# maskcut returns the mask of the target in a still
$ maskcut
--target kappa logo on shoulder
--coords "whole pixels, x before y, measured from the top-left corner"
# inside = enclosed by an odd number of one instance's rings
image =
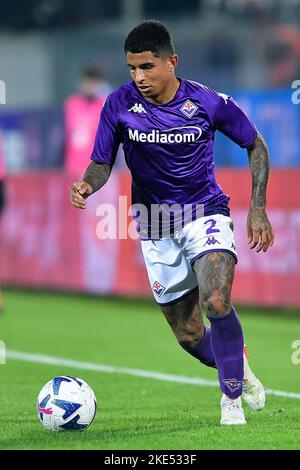
[[[188,117],[191,118],[195,113],[198,109],[198,107],[193,103],[189,100],[188,99],[180,109],[180,111]]]
[[[140,113],[147,113],[146,111],[141,103],[136,103],[129,109],[128,110],[129,112]]]
[[[223,99],[225,103],[226,106],[228,102],[228,101],[230,97],[230,96],[227,95],[223,93],[218,93],[218,94],[222,99],[223,97]]]

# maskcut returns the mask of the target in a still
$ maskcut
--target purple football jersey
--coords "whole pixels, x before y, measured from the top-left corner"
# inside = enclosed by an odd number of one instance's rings
[[[158,105],[150,103],[141,95],[134,82],[123,85],[108,96],[102,111],[91,159],[98,163],[114,164],[119,145],[122,144],[127,164],[132,174],[132,204],[142,204],[150,209],[152,204],[184,205],[189,204],[203,204],[205,216],[218,213],[229,215],[228,196],[224,194],[215,177],[213,152],[214,134],[217,129],[243,148],[250,146],[258,135],[254,125],[231,97],[215,91],[201,84],[191,81],[180,79],[180,85],[173,99],[166,104]]]

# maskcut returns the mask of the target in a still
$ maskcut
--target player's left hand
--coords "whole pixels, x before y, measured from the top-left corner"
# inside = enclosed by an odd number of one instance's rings
[[[274,235],[272,227],[268,219],[265,209],[261,208],[253,208],[251,205],[250,207],[247,220],[247,224],[248,242],[250,249],[256,248],[256,253],[261,251],[266,252],[269,247],[273,246],[274,239]]]

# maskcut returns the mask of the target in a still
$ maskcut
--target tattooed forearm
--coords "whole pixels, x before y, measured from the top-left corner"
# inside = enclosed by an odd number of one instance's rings
[[[266,191],[269,173],[269,156],[267,147],[262,137],[259,133],[252,147],[248,148],[249,163],[252,175],[252,196],[247,221],[247,227],[248,241],[250,249],[256,248],[257,253],[261,251],[266,252],[269,247],[273,245],[274,238],[274,234],[266,212]]]
[[[110,165],[106,164],[100,164],[95,162],[91,162],[86,171],[83,178],[83,181],[87,182],[92,187],[93,193],[99,190],[106,183],[109,178],[111,170],[111,169]]]
[[[249,163],[252,175],[252,199],[251,204],[255,207],[264,209],[266,204],[266,191],[269,173],[269,155],[267,147],[265,142],[262,136],[259,133],[252,147],[248,148],[248,153]]]

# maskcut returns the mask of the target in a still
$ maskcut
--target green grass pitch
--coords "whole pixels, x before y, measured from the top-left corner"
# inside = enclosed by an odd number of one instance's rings
[[[245,407],[247,426],[220,427],[220,392],[218,388],[169,382],[120,374],[97,372],[68,367],[26,362],[8,358],[6,365],[0,365],[0,399],[1,407],[0,449],[105,449],[109,450],[136,449],[160,450],[217,449],[300,449],[300,400],[269,395],[265,410],[255,413]],[[0,339],[6,342],[7,349],[122,367],[216,380],[216,371],[203,366],[179,347],[160,311],[153,301],[128,300],[45,293],[37,293],[8,290],[5,294],[5,312],[0,321]],[[246,307],[238,309],[242,322],[250,356],[250,364],[267,388],[300,393],[300,365],[293,365],[291,360],[293,340],[300,339],[299,316],[284,315],[284,310],[275,312]],[[46,382],[57,375],[73,375],[85,379],[94,389],[98,402],[98,413],[91,427],[83,433],[52,433],[43,428],[36,415],[35,402],[39,391]]]

